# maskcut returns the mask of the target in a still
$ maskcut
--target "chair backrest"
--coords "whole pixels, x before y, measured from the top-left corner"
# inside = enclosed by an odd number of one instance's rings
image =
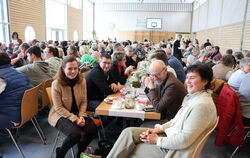
[[[46,88],[46,90],[49,100],[51,107],[53,106],[53,103],[51,91],[51,87],[47,87],[49,88]]]
[[[204,146],[210,135],[216,127],[219,121],[219,117],[217,117],[216,123],[214,125],[211,129],[212,130],[207,131],[209,132],[205,134],[205,135],[201,140],[196,147],[194,152],[192,156],[192,158],[198,158]]]
[[[51,87],[52,81],[53,83],[53,78],[47,80],[43,83],[42,94],[42,106],[38,109],[41,110],[45,107],[49,105],[50,102],[49,101],[48,95],[46,91],[47,86],[48,87]]]
[[[40,84],[36,86],[25,91],[22,99],[21,108],[21,123],[15,128],[19,128],[20,127],[27,122],[33,118],[38,112],[38,97],[39,89],[41,88],[42,84]]]

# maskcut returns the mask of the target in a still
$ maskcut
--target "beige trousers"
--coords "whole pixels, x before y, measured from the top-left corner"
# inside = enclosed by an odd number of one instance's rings
[[[142,132],[146,131],[149,128],[141,128],[135,127],[131,127],[123,130],[119,137],[115,143],[107,158],[164,158],[166,154],[159,147],[154,144],[150,144],[140,141],[139,136]]]

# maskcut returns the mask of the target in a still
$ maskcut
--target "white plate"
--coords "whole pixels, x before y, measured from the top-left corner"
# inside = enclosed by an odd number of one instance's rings
[[[108,97],[104,99],[104,102],[111,104],[113,103],[113,101],[118,99],[118,97]]]

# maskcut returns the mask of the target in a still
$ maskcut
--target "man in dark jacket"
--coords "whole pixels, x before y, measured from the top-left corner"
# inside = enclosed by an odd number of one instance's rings
[[[109,74],[109,71],[111,67],[111,56],[108,54],[105,53],[101,55],[100,60],[100,64],[95,67],[86,75],[87,89],[88,109],[88,110],[93,111],[95,111],[96,108],[104,99],[106,97],[110,94],[117,92],[120,89],[118,85],[114,83]]]
[[[152,103],[155,109],[155,111],[161,113],[161,121],[166,122],[166,120],[169,120],[173,118],[176,114],[180,108],[183,99],[187,92],[183,84],[171,73],[167,71],[167,68],[164,62],[160,60],[156,60],[151,63],[149,70],[150,72],[150,76],[145,79],[145,85],[146,87],[145,92],[147,96]]]
[[[182,35],[178,35],[178,36],[175,42],[174,41],[173,49],[173,53],[174,51],[173,56],[174,56],[179,60],[181,61],[181,57],[182,59],[183,57],[181,50],[179,49],[180,47]]]
[[[11,60],[8,55],[4,53],[0,53],[0,106],[0,118],[1,122],[0,125],[0,129],[7,128],[14,126],[15,126],[21,122],[21,103],[24,92],[29,88],[31,88],[28,81],[27,77],[14,69],[11,65]]]

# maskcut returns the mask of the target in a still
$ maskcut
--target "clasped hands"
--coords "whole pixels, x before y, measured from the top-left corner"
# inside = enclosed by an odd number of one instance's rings
[[[77,125],[81,127],[85,126],[85,121],[84,117],[81,116],[77,118],[76,123]]]
[[[150,89],[151,89],[155,88],[154,79],[152,77],[148,76],[149,77],[145,77],[142,79],[144,83],[144,85]]]
[[[139,136],[141,141],[145,143],[154,144],[156,144],[158,137],[157,132],[158,134],[159,130],[158,128],[154,129],[148,129],[144,132],[142,132]]]
[[[115,92],[121,91],[120,90],[124,87],[118,82],[117,84],[113,83],[110,85],[110,88]]]

